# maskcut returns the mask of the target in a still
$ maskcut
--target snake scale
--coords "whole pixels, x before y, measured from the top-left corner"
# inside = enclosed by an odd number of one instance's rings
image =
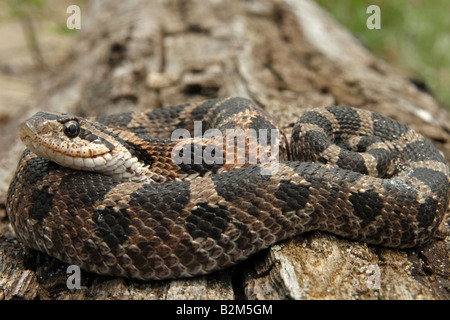
[[[170,279],[205,274],[228,267],[277,242],[311,230],[321,230],[352,239],[378,245],[402,248],[418,246],[430,239],[442,220],[449,203],[449,169],[444,158],[429,140],[399,122],[375,113],[350,107],[335,106],[316,109],[305,113],[292,128],[290,143],[267,113],[245,98],[229,97],[141,112],[125,113],[86,119],[73,115],[39,112],[20,126],[19,133],[27,147],[20,161],[7,195],[7,212],[16,235],[25,245],[94,273],[141,279]],[[210,129],[218,129],[222,133],[238,128],[244,133],[252,129],[268,141],[266,148],[257,148],[257,162],[240,164],[236,159],[219,163],[185,161],[177,164],[172,155],[193,157],[195,150],[205,151],[223,139],[199,138]],[[262,170],[272,164],[261,161],[264,152],[275,143],[279,150],[276,170],[263,174]],[[170,134],[178,129],[187,130],[192,136],[180,145]],[[210,154],[223,159],[232,152],[218,147]],[[248,143],[243,157],[248,160],[255,146]],[[264,133],[274,129],[281,134],[277,140]],[[200,134],[194,130],[196,122],[202,126]]]

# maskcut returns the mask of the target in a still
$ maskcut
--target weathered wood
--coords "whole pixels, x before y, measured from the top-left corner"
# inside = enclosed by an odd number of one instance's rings
[[[11,132],[18,121],[41,109],[92,115],[155,107],[230,95],[243,96],[254,100],[271,113],[288,132],[294,120],[308,108],[326,105],[350,105],[376,111],[402,121],[429,137],[450,159],[450,123],[448,115],[430,94],[419,90],[407,78],[392,67],[372,56],[362,45],[315,4],[306,0],[210,1],[180,0],[153,1],[131,0],[127,1],[93,1],[89,13],[83,13],[82,29],[67,60],[49,82],[43,83],[35,102],[23,115],[10,118],[1,132]],[[3,207],[0,212],[0,299],[229,299],[241,298],[256,299],[448,299],[450,283],[450,252],[448,223],[442,224],[438,238],[427,246],[413,250],[393,250],[345,240],[328,234],[313,232],[276,245],[234,268],[194,279],[156,282],[145,282],[91,275],[83,272],[81,289],[67,290],[66,265],[42,254],[25,250],[10,231]],[[3,149],[13,153],[0,152],[0,199],[4,202],[7,186],[15,168],[22,146],[15,137],[1,140]]]

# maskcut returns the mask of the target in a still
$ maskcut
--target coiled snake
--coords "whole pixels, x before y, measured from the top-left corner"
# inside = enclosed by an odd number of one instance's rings
[[[226,268],[279,241],[312,230],[322,230],[352,239],[385,246],[404,248],[422,244],[430,238],[442,219],[448,205],[449,169],[444,158],[427,139],[404,125],[378,114],[353,108],[336,106],[306,112],[294,126],[289,144],[268,115],[252,102],[242,98],[224,98],[143,112],[126,113],[87,120],[77,116],[40,112],[20,126],[19,132],[28,149],[23,154],[8,193],[7,210],[12,225],[19,239],[28,246],[92,272],[141,279],[163,279],[195,276]],[[229,158],[239,153],[219,146],[225,139],[226,129],[241,129],[240,133],[256,132],[258,143],[252,144],[248,134],[243,155]],[[173,155],[193,160],[195,152],[199,151],[224,161],[175,161]],[[185,129],[193,136],[180,142],[170,140],[172,132]],[[219,129],[224,139],[205,137],[209,129]],[[263,154],[278,156],[279,163],[263,163]],[[266,133],[274,130],[280,133],[278,140]],[[280,153],[265,151],[275,145],[279,147]],[[264,148],[256,148],[263,137],[267,143]],[[256,151],[256,163],[248,161]],[[195,124],[202,126],[195,134]],[[271,169],[269,174],[261,169]]]

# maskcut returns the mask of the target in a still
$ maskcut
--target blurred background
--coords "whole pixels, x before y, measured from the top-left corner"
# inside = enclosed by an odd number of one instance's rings
[[[354,35],[361,40],[366,47],[378,57],[386,61],[393,66],[403,70],[419,85],[425,85],[437,98],[444,107],[450,110],[450,0],[374,0],[370,1],[358,0],[345,0],[341,1],[323,0],[316,0],[319,4],[329,12]],[[381,30],[369,30],[366,26],[366,21],[369,15],[366,11],[367,7],[372,4],[379,5],[381,12]]]
[[[337,1],[331,0],[316,0],[324,8],[361,41],[375,55],[401,71],[419,87],[432,93],[444,107],[450,109],[450,1],[446,0],[380,0],[376,1],[350,0]],[[10,113],[21,112],[19,107],[29,103],[36,83],[45,81],[45,77],[57,71],[61,62],[70,55],[71,46],[77,45],[73,41],[76,31],[66,29],[66,20],[69,15],[66,10],[69,5],[75,4],[81,7],[81,20],[87,12],[88,0],[0,0],[0,125]],[[367,17],[366,8],[372,4],[378,5],[381,10],[381,29],[369,30],[366,26]]]

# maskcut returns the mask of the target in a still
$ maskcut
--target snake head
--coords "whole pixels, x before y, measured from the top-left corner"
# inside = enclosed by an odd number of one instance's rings
[[[38,112],[19,126],[19,135],[23,143],[34,153],[43,158],[50,160],[67,167],[91,171],[97,171],[102,168],[111,157],[111,152],[116,148],[115,141],[107,134],[101,130],[105,129],[100,125],[80,117],[61,113]]]

